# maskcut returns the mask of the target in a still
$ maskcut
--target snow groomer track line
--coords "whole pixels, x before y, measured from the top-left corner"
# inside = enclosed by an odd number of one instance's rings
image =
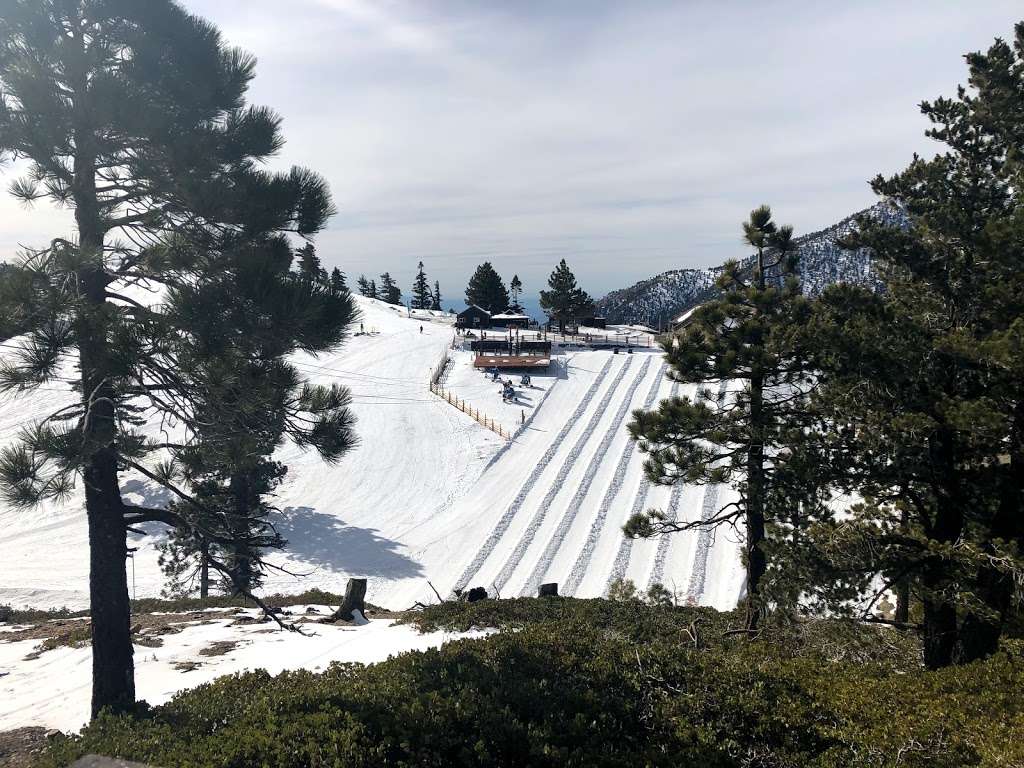
[[[564,594],[571,596],[575,594],[588,570],[599,539],[605,529],[612,505],[622,489],[623,483],[636,449],[636,444],[630,439],[620,459],[610,484],[603,498],[597,514],[582,548],[565,583]],[[662,362],[643,404],[643,410],[650,410],[654,405],[667,370],[667,364]]]
[[[610,586],[614,583],[625,578],[633,549],[633,540],[622,536],[620,544],[606,584],[605,595]],[[652,485],[644,473],[641,479],[635,495],[628,519],[644,511],[649,493]],[[677,397],[680,390],[679,382],[673,382],[669,397]]]
[[[582,416],[610,370],[614,358],[609,357],[571,416],[551,443],[540,460],[523,483],[517,495],[504,514],[499,520],[483,545],[455,584],[453,589],[457,591],[464,590],[496,547],[522,506],[526,498],[552,460],[578,419]]]
[[[576,489],[554,532],[520,592],[520,596],[533,596],[552,564],[582,506],[599,469],[603,469],[603,462],[613,441],[623,428],[631,404],[637,390],[649,371],[653,359],[649,356],[642,367],[640,372],[629,386],[593,457],[587,466],[586,472]],[[623,368],[624,374],[628,365]],[[572,594],[566,590],[565,594]]]
[[[504,588],[524,557],[537,532],[542,525],[555,498],[564,488],[566,479],[578,460],[581,453],[599,426],[617,390],[633,361],[634,357],[627,357],[585,428],[565,458],[563,464],[526,529],[521,535],[518,542],[492,583],[499,592]]]

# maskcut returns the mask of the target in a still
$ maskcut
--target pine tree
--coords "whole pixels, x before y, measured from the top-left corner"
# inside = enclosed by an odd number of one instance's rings
[[[889,588],[911,595],[920,612],[925,664],[932,669],[994,653],[1002,631],[1017,610],[1024,562],[1024,309],[1024,218],[1020,194],[1024,182],[1020,138],[1024,133],[1024,24],[1017,24],[1014,47],[998,40],[986,53],[967,56],[971,89],[961,88],[955,98],[922,103],[922,112],[932,124],[926,135],[946,145],[944,153],[929,160],[915,157],[905,170],[890,178],[876,177],[873,188],[907,212],[911,226],[896,230],[865,221],[849,246],[870,246],[887,285],[879,296],[846,285],[825,291],[812,333],[823,383],[814,404],[822,414],[821,456],[840,475],[836,486],[859,493],[864,502],[816,533],[823,573],[839,573],[865,615]]]
[[[320,260],[316,253],[314,245],[308,241],[298,250],[297,255],[299,260],[298,271],[302,279],[312,282],[323,282],[327,280],[327,272],[322,268]]]
[[[366,279],[364,275],[360,275],[357,281],[357,287],[361,295],[365,297],[375,297],[375,288],[371,293],[371,283]]]
[[[32,326],[32,321],[43,308],[33,300],[41,286],[35,283],[36,279],[32,271],[21,268],[16,264],[0,262],[0,342],[29,330]]]
[[[273,257],[273,251],[287,249],[285,242],[271,242],[239,250],[235,258],[245,261],[245,271],[224,270],[210,279],[173,293],[170,311],[182,317],[191,334],[179,339],[182,370],[193,384],[198,416],[194,439],[174,456],[182,478],[193,490],[192,497],[198,503],[178,502],[173,510],[189,523],[164,549],[168,572],[179,579],[199,573],[201,593],[207,586],[204,570],[219,558],[229,591],[247,593],[261,585],[263,550],[285,544],[267,520],[271,508],[268,497],[286,473],[286,467],[271,458],[286,436],[298,444],[314,448],[326,461],[335,461],[355,443],[347,393],[336,388],[306,386],[296,369],[284,359],[299,348],[314,352],[335,347],[345,338],[356,315],[348,292],[337,293],[323,282],[310,281],[301,264],[298,273],[288,271],[285,260]],[[203,529],[205,536],[195,536],[194,529]]]
[[[337,266],[331,271],[329,282],[331,290],[334,295],[340,295],[349,292],[344,274]]]
[[[540,305],[552,322],[558,322],[560,330],[564,331],[566,323],[594,313],[594,302],[587,293],[577,286],[576,279],[563,258],[548,278],[549,290],[540,292]]]
[[[244,103],[255,60],[223,44],[216,29],[169,0],[140,3],[37,0],[6,4],[0,18],[0,151],[30,164],[27,174],[13,183],[12,192],[26,204],[44,197],[73,209],[77,235],[29,254],[22,265],[31,272],[40,309],[34,314],[26,346],[0,370],[0,389],[27,390],[58,380],[65,359],[76,359],[78,403],[27,431],[21,442],[0,451],[0,484],[7,502],[28,507],[42,500],[65,498],[81,474],[89,536],[93,675],[92,710],[131,708],[135,696],[126,565],[128,527],[149,521],[179,522],[165,510],[136,507],[121,499],[121,473],[129,470],[163,483],[161,472],[146,460],[169,448],[152,444],[137,431],[140,412],[161,413],[195,425],[195,407],[189,382],[180,377],[175,342],[187,329],[159,306],[147,307],[118,291],[126,283],[139,282],[173,291],[219,271],[218,255],[226,245],[289,230],[305,236],[319,232],[333,208],[323,180],[304,169],[272,174],[259,166],[282,146],[277,115]]]
[[[413,284],[411,306],[414,309],[430,309],[432,302],[432,296],[428,280],[425,274],[423,262],[421,260],[418,264],[418,269],[416,277]]]
[[[402,294],[397,284],[387,271],[380,276],[380,284],[379,288],[374,286],[377,297],[389,304],[402,305]]]
[[[371,279],[368,284],[366,296],[373,299],[381,299],[382,297],[378,290],[377,286],[376,281]]]
[[[785,524],[792,507],[793,490],[775,482],[780,473],[780,457],[789,454],[791,442],[801,434],[794,417],[811,384],[805,357],[790,330],[809,316],[809,303],[802,297],[797,279],[791,226],[775,227],[768,206],[755,209],[743,227],[745,241],[758,250],[753,268],[734,262],[727,264],[717,285],[722,295],[698,307],[686,329],[662,344],[675,381],[700,385],[694,398],[683,396],[664,400],[654,412],[636,412],[629,429],[641,450],[649,454],[644,470],[652,482],[669,485],[681,482],[696,484],[732,483],[740,498],[704,519],[680,522],[664,512],[639,514],[625,528],[630,535],[650,536],[695,529],[713,529],[726,524],[741,526],[745,534],[747,630],[755,630],[767,604],[761,588],[768,566],[765,539],[769,523]],[[726,381],[743,387],[740,391],[728,393]],[[768,274],[778,275],[783,287],[773,286]]]
[[[522,284],[518,276],[519,275],[514,275],[509,285],[509,290],[511,298],[511,303],[510,308],[517,312],[522,312],[522,308],[519,302],[519,298],[522,292]]]
[[[439,282],[435,280],[433,292],[431,299],[431,309],[435,311],[442,311],[442,300]]]
[[[508,293],[501,278],[489,262],[485,262],[476,268],[466,288],[466,301],[468,305],[476,305],[493,314],[502,312],[508,307],[509,301]]]

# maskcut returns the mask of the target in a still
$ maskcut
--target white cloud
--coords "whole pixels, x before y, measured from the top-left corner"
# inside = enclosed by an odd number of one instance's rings
[[[537,289],[556,260],[565,256],[591,292],[601,293],[669,268],[717,263],[738,252],[738,223],[752,206],[767,201],[799,231],[813,231],[873,202],[866,179],[904,166],[913,151],[929,151],[916,103],[952,91],[965,77],[962,53],[987,46],[994,35],[1009,35],[1020,11],[1016,1],[961,4],[863,2],[854,4],[759,3],[574,3],[365,0],[185,0],[190,7],[219,24],[227,39],[256,53],[260,62],[251,97],[282,112],[288,144],[279,162],[308,165],[328,177],[341,212],[319,241],[323,259],[355,274],[391,271],[407,286],[421,257],[448,297],[457,297],[475,263],[489,258],[506,277],[517,271],[531,291]],[[41,219],[23,220],[0,207],[0,242],[40,225]]]

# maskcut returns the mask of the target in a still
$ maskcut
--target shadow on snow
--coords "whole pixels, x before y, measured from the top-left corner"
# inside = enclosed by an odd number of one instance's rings
[[[348,525],[334,516],[321,513],[310,507],[285,507],[279,515],[274,515],[272,520],[280,533],[288,541],[284,551],[297,559],[332,570],[363,577],[384,576],[393,579],[423,576],[421,565],[398,550],[402,546],[397,542],[379,536],[376,530]]]

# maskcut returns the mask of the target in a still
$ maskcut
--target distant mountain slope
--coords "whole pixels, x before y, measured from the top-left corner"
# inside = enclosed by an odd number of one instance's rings
[[[611,292],[597,302],[598,311],[613,323],[638,323],[657,328],[665,325],[673,318],[710,297],[721,267],[704,269],[687,269],[671,270],[626,288]],[[848,251],[839,247],[837,241],[855,231],[857,218],[864,214],[886,223],[899,225],[905,221],[903,214],[891,204],[881,202],[825,229],[795,238],[799,249],[801,279],[807,292],[812,295],[818,294],[828,285],[838,282],[867,283],[873,281],[870,252],[866,249]]]

